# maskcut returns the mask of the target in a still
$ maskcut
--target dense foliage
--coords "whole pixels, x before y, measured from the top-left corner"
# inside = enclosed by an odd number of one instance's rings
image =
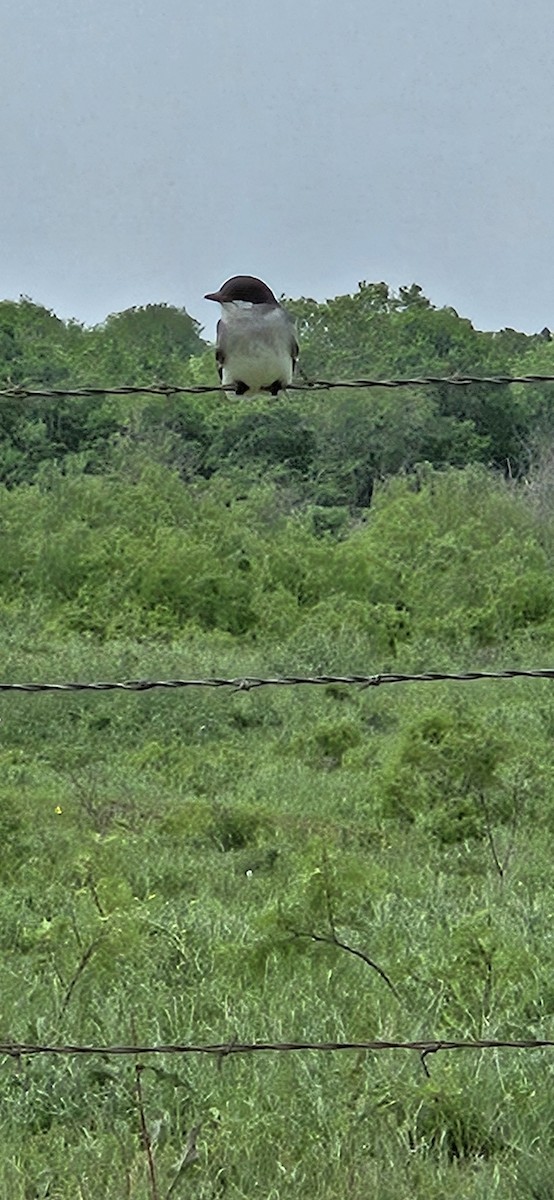
[[[91,1043],[549,1037],[554,1009],[550,842],[554,828],[554,698],[550,681],[418,684],[363,690],[339,686],[130,694],[2,695],[1,704],[0,905],[2,1041]],[[5,681],[403,671],[551,665],[554,624],[554,497],[548,387],[485,387],[295,394],[287,401],[133,397],[2,401],[0,457],[0,639]],[[553,1188],[552,1052],[438,1053],[423,1064],[409,1054],[262,1055],[224,1059],[141,1055],[143,1099],[160,1197],[387,1200],[547,1200]],[[103,1200],[108,1196],[153,1199],[140,1123],[134,1060],[100,1057],[5,1060],[0,1110],[0,1193],[16,1200]],[[434,310],[415,285],[394,295],[383,285],[362,284],[355,296],[290,302],[299,320],[305,370],[312,376],[554,372],[552,343],[517,333],[482,334],[450,310]],[[213,380],[212,356],[186,312],[159,305],[118,315],[90,331],[24,301],[0,305],[0,377],[23,386]],[[197,1157],[183,1158],[191,1131],[197,1128]]]
[[[2,401],[0,479],[8,484],[33,480],[42,463],[55,462],[66,469],[76,455],[86,471],[103,471],[122,437],[141,442],[166,463],[177,465],[187,478],[242,469],[248,473],[273,471],[299,489],[301,497],[323,506],[367,506],[375,480],[426,461],[437,467],[480,461],[516,475],[527,472],[538,442],[552,435],[553,421],[548,384],[533,388],[482,386],[465,389],[441,386],[395,391],[355,391],[294,395],[287,404],[237,402],[233,404],[183,397],[139,403],[115,397]],[[320,303],[308,299],[289,302],[299,326],[302,365],[308,377],[341,378],[554,373],[554,343],[541,336],[528,336],[510,330],[482,334],[452,309],[435,309],[415,285],[393,294],[385,284],[360,284],[357,293]],[[92,329],[60,321],[51,313],[25,299],[0,303],[0,379],[20,386],[48,386],[215,382],[213,355],[200,336],[200,326],[182,309],[154,304],[110,316],[102,326]]]

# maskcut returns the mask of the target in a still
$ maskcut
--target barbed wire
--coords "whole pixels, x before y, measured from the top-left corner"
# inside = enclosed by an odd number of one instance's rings
[[[0,682],[0,692],[38,693],[43,692],[108,692],[113,691],[144,692],[156,689],[174,690],[192,688],[224,689],[229,688],[237,692],[247,692],[266,686],[277,687],[298,686],[355,685],[362,689],[390,684],[417,682],[438,682],[445,681],[468,682],[487,680],[505,680],[520,678],[554,679],[554,668],[532,669],[515,668],[496,671],[430,672],[414,674],[393,673],[369,675],[338,675],[254,677],[175,679],[141,679],[117,681],[26,682]]]
[[[53,1044],[6,1042],[0,1043],[0,1055],[18,1058],[47,1054],[58,1056],[80,1056],[93,1055],[116,1056],[134,1056],[143,1054],[166,1055],[200,1054],[218,1057],[226,1057],[231,1055],[276,1052],[328,1052],[359,1051],[380,1052],[390,1050],[417,1051],[421,1056],[454,1050],[529,1049],[554,1048],[554,1039],[478,1039],[474,1040],[454,1039],[419,1039],[411,1041],[382,1040],[360,1041],[316,1041],[286,1042],[271,1041],[243,1042],[234,1039],[226,1043],[188,1044],[85,1045],[75,1044]]]
[[[368,378],[347,380],[308,379],[288,385],[286,391],[300,392],[339,389],[369,389],[376,388],[395,389],[407,387],[421,387],[445,385],[464,388],[475,385],[504,386],[515,384],[531,384],[554,383],[554,375],[532,374],[519,376],[505,375],[479,376],[457,374],[452,376],[426,376],[409,378],[375,379]],[[67,397],[82,398],[90,397],[134,395],[159,395],[168,397],[174,395],[204,395],[217,393],[223,395],[233,391],[233,387],[208,384],[185,385],[155,382],[150,384],[105,386],[89,386],[41,389],[19,385],[8,385],[0,390],[0,399],[51,399]]]

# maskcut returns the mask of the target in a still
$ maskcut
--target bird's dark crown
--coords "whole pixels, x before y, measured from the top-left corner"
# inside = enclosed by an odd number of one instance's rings
[[[205,298],[222,303],[230,303],[234,301],[241,301],[256,304],[278,304],[277,300],[270,288],[261,279],[251,276],[236,276],[227,280],[217,292],[206,294]]]

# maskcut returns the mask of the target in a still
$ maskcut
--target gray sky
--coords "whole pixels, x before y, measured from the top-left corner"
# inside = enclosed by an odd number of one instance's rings
[[[28,295],[59,313],[91,323],[130,305],[161,301],[186,306],[212,337],[216,314],[202,296],[233,273],[258,273],[278,292],[321,299],[356,289],[359,280],[420,284],[436,305],[450,304],[481,328],[515,327],[535,331],[554,320],[554,12],[550,0],[237,0],[6,0],[0,10],[0,87],[2,91],[0,214],[3,246],[0,297]]]

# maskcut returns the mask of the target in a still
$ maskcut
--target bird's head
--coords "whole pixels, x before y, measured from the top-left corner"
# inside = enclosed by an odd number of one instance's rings
[[[224,282],[218,291],[206,294],[205,298],[222,304],[239,303],[256,305],[257,304],[278,304],[276,297],[269,287],[260,279],[252,276],[235,276]]]

